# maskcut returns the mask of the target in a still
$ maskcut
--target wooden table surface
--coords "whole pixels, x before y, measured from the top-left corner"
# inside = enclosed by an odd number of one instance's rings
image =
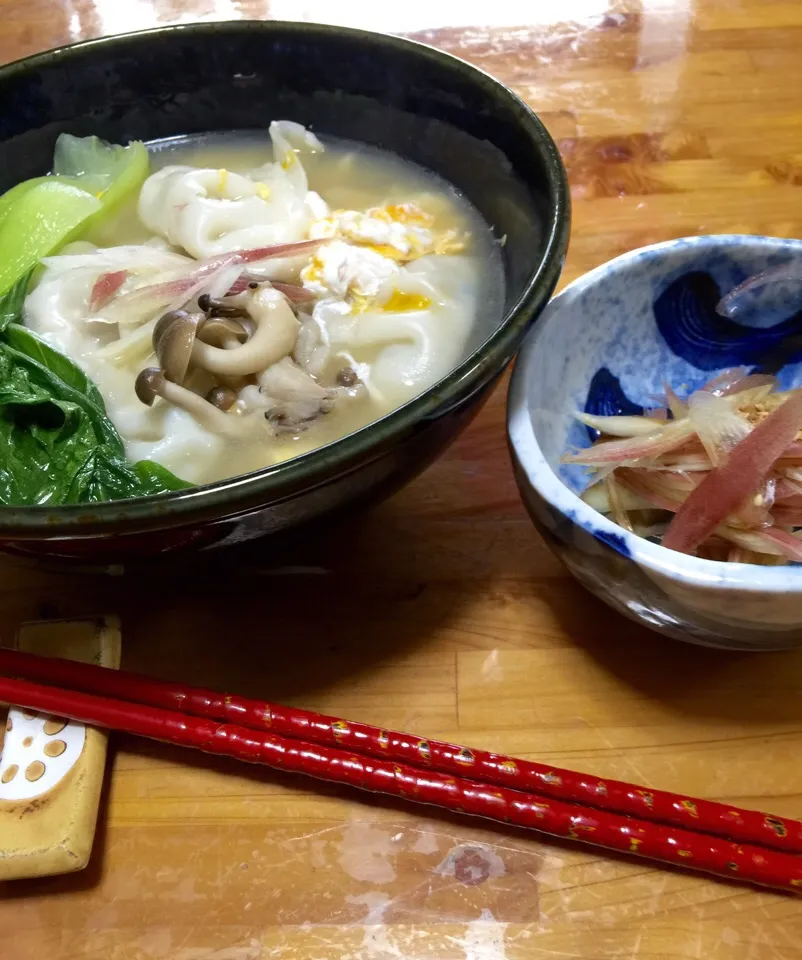
[[[5,635],[26,618],[107,611],[121,614],[125,665],[421,733],[790,815],[802,816],[802,653],[757,656],[716,653],[661,639],[610,612],[571,581],[535,535],[518,500],[505,448],[503,387],[461,440],[430,470],[390,502],[338,534],[297,548],[287,572],[222,570],[208,582],[190,576],[102,579],[22,569],[0,560],[0,630]],[[459,819],[435,815],[131,739],[117,738],[93,862],[80,876],[7,884],[0,892],[0,956],[5,960],[429,960],[531,960],[535,958],[764,960],[802,957],[802,902],[646,866]],[[180,21],[268,16],[345,23],[413,36],[456,53],[510,83],[542,116],[560,145],[569,169],[575,206],[567,280],[634,246],[686,234],[727,231],[802,236],[802,4],[793,0],[493,0],[411,0],[396,4],[322,0],[0,0],[0,59],[8,60],[71,40]]]

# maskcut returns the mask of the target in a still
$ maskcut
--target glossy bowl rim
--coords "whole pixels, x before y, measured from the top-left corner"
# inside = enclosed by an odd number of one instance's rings
[[[449,374],[415,398],[376,421],[322,447],[248,474],[171,493],[130,499],[66,506],[0,506],[0,536],[15,540],[139,533],[214,519],[231,518],[268,503],[277,503],[292,494],[293,485],[306,477],[305,489],[310,490],[325,483],[328,475],[377,443],[386,443],[448,403],[449,397],[472,383],[480,387],[488,366],[513,354],[516,340],[555,289],[567,247],[570,222],[570,198],[565,170],[556,144],[536,113],[509,87],[479,68],[445,52],[414,40],[354,28],[288,21],[239,20],[176,24],[81,41],[28,56],[0,67],[0,81],[51,63],[67,64],[101,46],[107,50],[147,41],[149,37],[226,32],[233,35],[260,30],[266,34],[290,31],[312,37],[335,33],[342,39],[374,44],[376,48],[412,50],[417,56],[467,74],[475,85],[488,87],[493,100],[504,101],[542,157],[547,176],[544,192],[553,215],[544,232],[543,250],[516,302],[506,311],[497,328]]]
[[[610,273],[624,272],[637,261],[657,258],[680,246],[705,249],[752,246],[759,247],[785,248],[798,254],[802,253],[802,241],[761,235],[722,234],[683,237],[636,248],[600,265],[566,286],[548,305],[535,329],[526,338],[520,350],[511,380],[507,409],[507,429],[510,448],[530,488],[541,498],[569,520],[614,549],[616,539],[627,549],[618,551],[622,556],[656,573],[688,586],[711,589],[785,593],[802,592],[802,566],[789,565],[774,567],[703,559],[670,550],[627,531],[582,501],[551,468],[540,448],[528,410],[529,370],[550,325],[557,322],[561,313],[572,309],[574,299]]]

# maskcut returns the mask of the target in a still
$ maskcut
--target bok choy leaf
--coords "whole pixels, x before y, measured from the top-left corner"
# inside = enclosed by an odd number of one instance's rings
[[[146,460],[132,465],[126,458],[122,439],[108,416],[97,386],[68,358],[59,353],[20,323],[25,292],[21,283],[0,298],[0,504],[17,506],[76,504],[130,498],[181,489],[188,485],[159,465]]]

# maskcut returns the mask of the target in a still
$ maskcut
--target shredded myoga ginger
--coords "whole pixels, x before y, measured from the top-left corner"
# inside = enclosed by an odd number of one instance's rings
[[[588,448],[566,455],[563,462],[583,465],[592,471],[592,480],[582,497],[588,504],[613,519],[625,529],[679,551],[714,560],[770,565],[802,562],[802,389],[778,392],[776,378],[736,368],[723,373],[684,400],[667,385],[663,405],[639,415],[605,416],[577,413],[577,420],[600,433],[596,442]]]

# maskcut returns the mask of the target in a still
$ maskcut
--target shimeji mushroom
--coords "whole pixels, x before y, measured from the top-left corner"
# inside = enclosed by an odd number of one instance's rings
[[[286,357],[263,372],[259,378],[260,390],[266,401],[267,409],[264,416],[271,422],[285,426],[294,426],[310,422],[331,409],[335,394],[334,390],[324,388],[290,358]]]
[[[149,406],[159,397],[191,414],[199,424],[214,433],[234,437],[242,437],[244,433],[244,418],[231,416],[227,414],[215,404],[182,386],[169,380],[161,369],[154,367],[144,369],[137,377],[135,383],[136,395],[141,402]]]
[[[192,349],[192,363],[199,368],[224,377],[253,375],[262,371],[293,352],[297,338],[300,324],[288,303],[281,293],[269,287],[261,287],[251,295],[248,311],[255,326],[253,334],[244,344],[230,349],[213,346],[199,339],[195,340]]]
[[[221,299],[212,298],[209,294],[202,294],[198,299],[198,306],[204,313],[211,317],[243,318],[248,316],[246,308],[242,305]]]
[[[238,412],[252,408],[263,425],[265,420],[284,427],[296,427],[310,422],[330,410],[338,393],[357,382],[353,371],[341,372],[338,388],[325,388],[291,359],[301,325],[283,294],[265,284],[237,296],[238,302],[216,300],[204,295],[197,300],[204,313],[191,313],[186,310],[169,311],[154,327],[153,346],[160,366],[142,370],[135,383],[136,394],[143,403],[150,405],[159,397],[191,414],[200,424],[214,433],[241,437],[253,420],[252,415],[228,414],[241,398],[245,405],[236,407]],[[209,374],[214,379],[204,397],[182,385],[190,368]],[[256,390],[257,402],[245,401],[245,391]],[[252,380],[255,375],[258,381],[258,392]]]
[[[165,377],[171,382],[182,384],[186,376],[190,361],[199,323],[204,317],[200,314],[191,314],[183,310],[170,311],[162,316],[154,328],[152,340],[153,348]]]
[[[227,411],[237,402],[238,396],[237,391],[230,387],[225,385],[219,385],[212,388],[206,395],[206,401],[222,411]]]
[[[230,347],[239,346],[250,335],[243,325],[231,319],[221,317],[205,320],[202,314],[191,314],[183,309],[167,312],[156,324],[153,334],[153,345],[160,367],[143,371],[135,384],[137,395],[142,402],[151,405],[157,395],[178,405],[199,417],[215,417],[204,407],[209,404],[221,411],[227,411],[236,403],[237,393],[229,384],[217,385],[211,389],[203,400],[191,391],[185,390],[181,393],[162,384],[160,374],[166,381],[181,387],[188,371],[194,342],[200,330],[208,342]]]
[[[345,366],[338,371],[336,375],[336,382],[340,387],[350,388],[355,386],[358,382],[359,378],[357,373],[351,366]]]
[[[199,328],[198,337],[205,343],[211,346],[227,349],[233,349],[239,346],[247,340],[251,332],[241,323],[236,320],[223,317],[212,317],[204,322]]]

